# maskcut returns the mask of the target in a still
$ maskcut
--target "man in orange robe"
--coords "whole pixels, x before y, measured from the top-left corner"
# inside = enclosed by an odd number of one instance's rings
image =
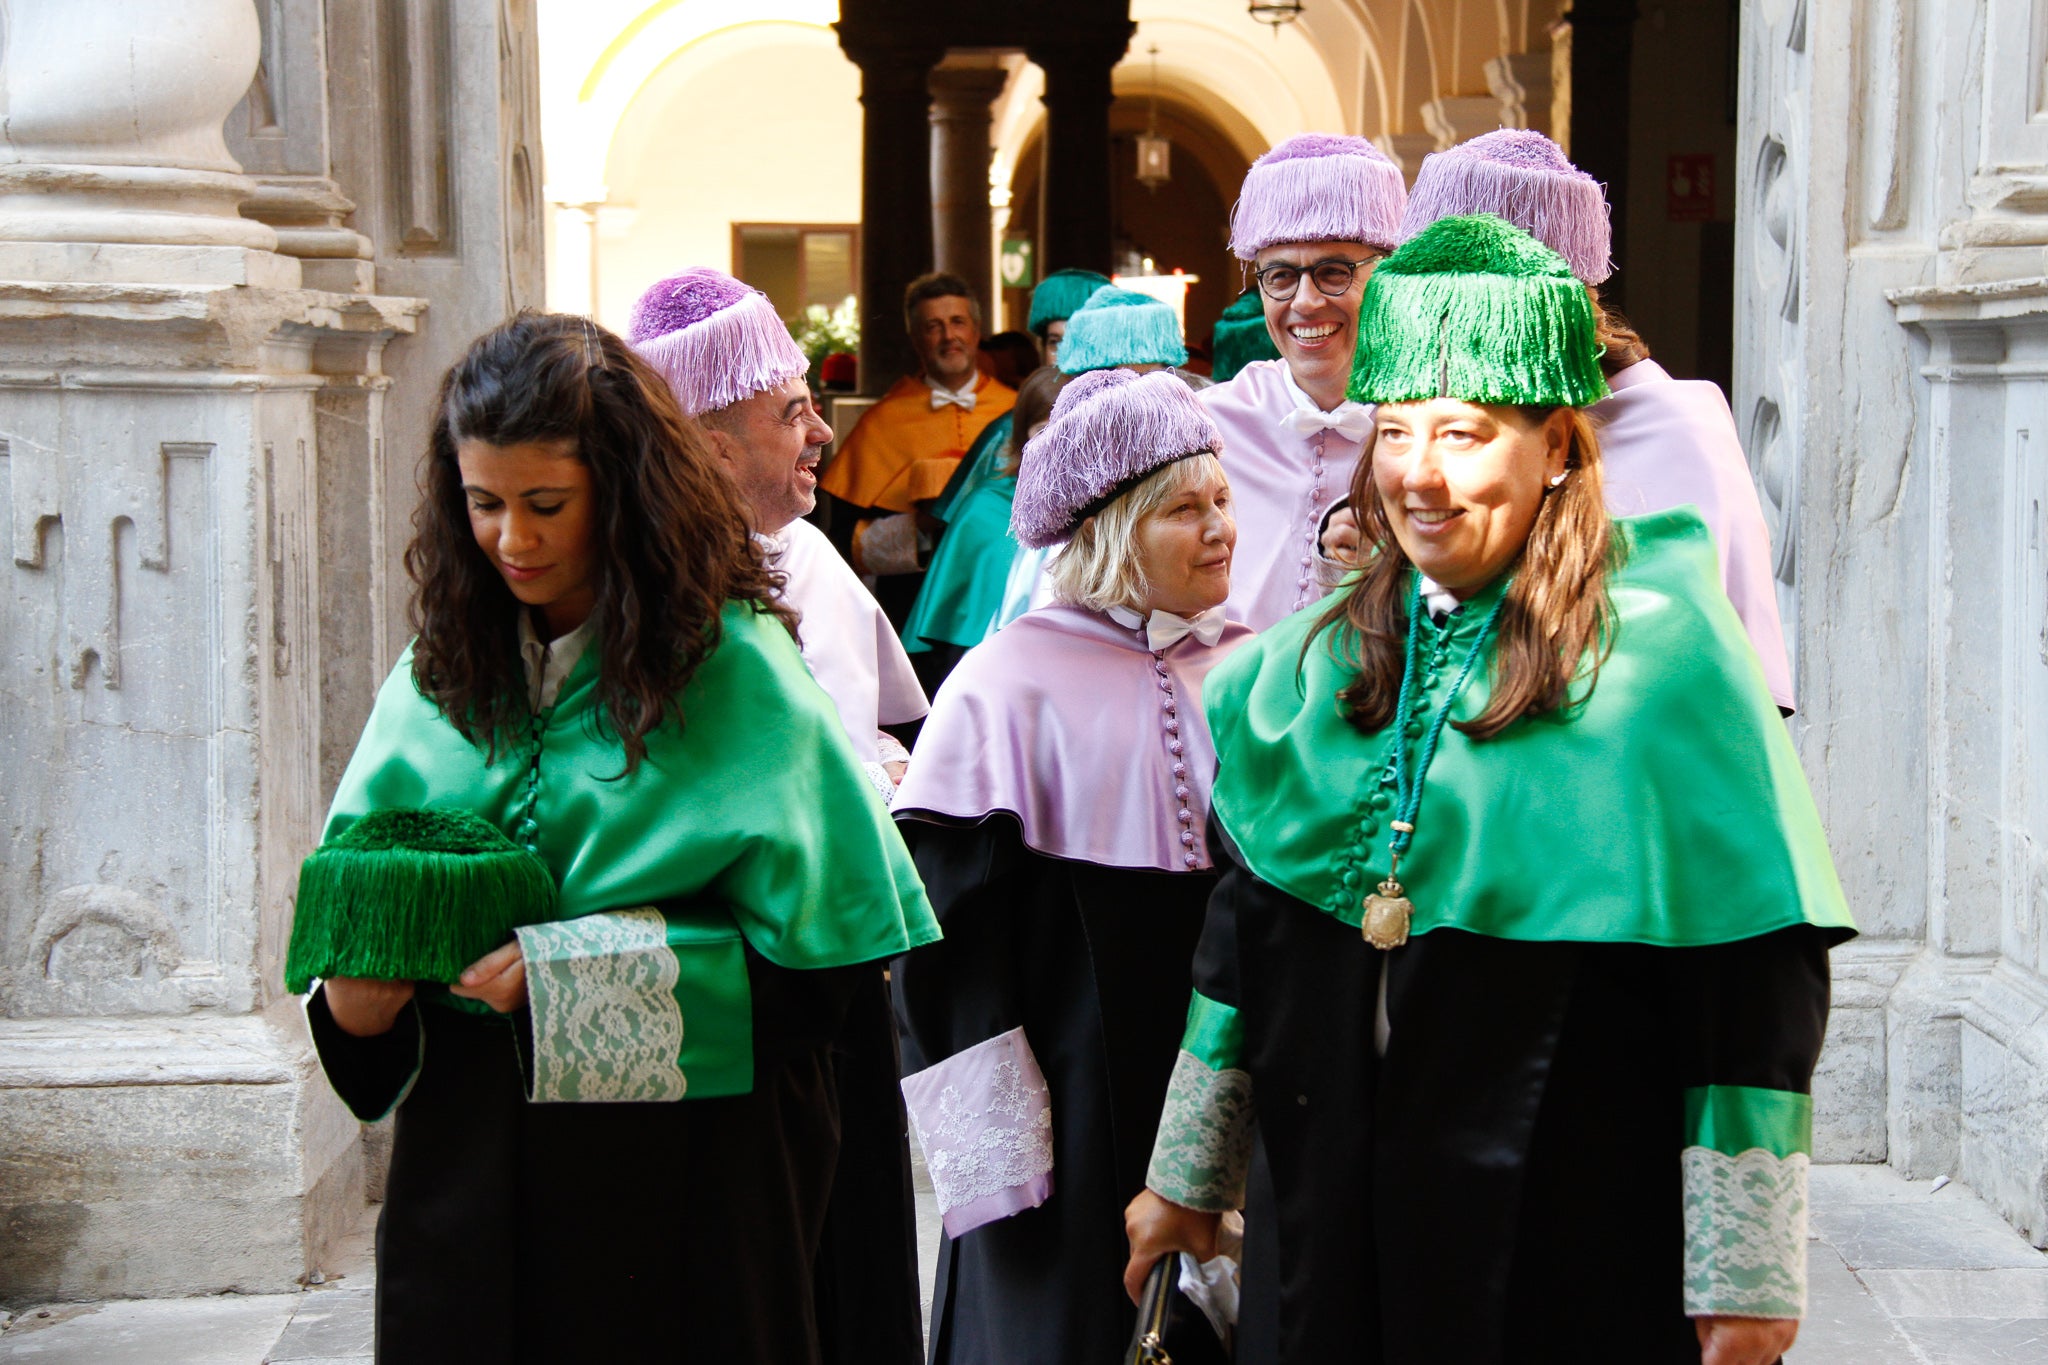
[[[906,322],[921,373],[899,379],[860,420],[822,474],[819,487],[832,498],[833,535],[859,572],[876,577],[876,595],[899,630],[921,579],[937,524],[918,512],[945,488],[958,462],[985,426],[1011,410],[1015,391],[976,369],[980,334],[979,306],[963,279],[944,272],[919,276],[905,291]]]

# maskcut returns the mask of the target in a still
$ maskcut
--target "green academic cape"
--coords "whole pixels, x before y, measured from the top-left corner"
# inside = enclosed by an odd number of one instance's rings
[[[723,637],[680,696],[681,715],[648,733],[645,761],[626,774],[623,748],[598,724],[596,648],[586,651],[529,733],[501,743],[494,754],[464,738],[414,685],[409,649],[386,682],[335,798],[326,833],[330,839],[367,811],[387,807],[457,807],[482,815],[539,855],[559,879],[559,921],[522,929],[532,1018],[535,1100],[656,1100],[744,1094],[754,1084],[746,949],[782,969],[822,969],[885,959],[936,939],[939,931],[907,852],[852,749],[830,701],[807,672],[793,639],[777,620],[731,602],[722,614]]]
[[[1382,955],[1358,937],[1363,899],[1387,873],[1394,745],[1413,759],[1504,581],[1422,628],[1420,724],[1363,735],[1344,718],[1336,695],[1354,675],[1340,630],[1314,632],[1328,602],[1286,619],[1216,668],[1204,693],[1220,766],[1212,806],[1226,876],[1210,907],[1187,1027],[1148,1174],[1148,1187],[1187,1207],[1222,1210],[1243,1204],[1255,1112],[1277,1189],[1285,1350],[1342,1335],[1357,1276],[1379,1279],[1387,1360],[1496,1358],[1503,1334],[1529,1324],[1505,1306],[1558,1259],[1558,1229],[1591,1228],[1595,1246],[1643,1268],[1641,1335],[1614,1343],[1640,1360],[1668,1358],[1642,1343],[1663,1332],[1681,1357],[1692,1336],[1680,1313],[1796,1317],[1803,1311],[1806,1166],[1811,1148],[1811,1075],[1827,1013],[1826,946],[1854,933],[1811,796],[1748,639],[1719,585],[1715,545],[1688,507],[1615,524],[1625,563],[1608,581],[1617,620],[1611,649],[1579,704],[1477,742],[1444,728],[1399,877],[1416,910],[1409,944]],[[1604,1096],[1642,1118],[1649,1137],[1607,1157],[1606,1183],[1648,1200],[1641,1213],[1592,1213],[1583,1177],[1554,1153],[1603,1151]],[[1456,1265],[1409,1242],[1432,1217],[1495,1219],[1453,1240],[1486,1244]],[[1376,1224],[1381,1261],[1371,1269],[1372,1236],[1323,1235],[1317,1204]],[[1486,707],[1490,656],[1484,652],[1451,715],[1470,720]],[[1626,1063],[1603,1051],[1618,1029],[1640,1046]],[[1578,1223],[1540,1212],[1579,1198]],[[1478,1344],[1444,1349],[1450,1321]],[[1389,1029],[1375,1058],[1374,998]]]

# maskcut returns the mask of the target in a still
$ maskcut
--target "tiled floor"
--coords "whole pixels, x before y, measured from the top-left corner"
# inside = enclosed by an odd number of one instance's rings
[[[1827,1167],[1814,1170],[1812,1192],[1811,1305],[1791,1365],[2022,1365],[2048,1363],[2048,1254],[2033,1248],[1962,1185],[1905,1181],[1885,1167]]]
[[[1825,1167],[1813,1175],[1810,1313],[1788,1365],[2041,1365],[2048,1360],[2048,1255],[2031,1247],[1962,1185],[1904,1181],[1884,1167]],[[25,1311],[0,1337],[0,1362],[46,1365],[371,1365],[371,1296],[366,1225],[353,1241],[338,1278],[300,1294],[68,1305]],[[928,1308],[938,1223],[921,1168],[919,1221]]]

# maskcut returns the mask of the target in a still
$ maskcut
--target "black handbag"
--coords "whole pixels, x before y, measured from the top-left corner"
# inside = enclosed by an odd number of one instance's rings
[[[1229,1365],[1233,1354],[1201,1309],[1179,1288],[1182,1253],[1174,1252],[1162,1256],[1149,1272],[1140,1301],[1136,1328],[1124,1358],[1125,1365]]]

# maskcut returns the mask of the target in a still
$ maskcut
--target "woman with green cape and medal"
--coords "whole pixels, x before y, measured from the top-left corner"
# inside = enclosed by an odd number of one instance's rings
[[[1442,219],[1379,265],[1365,294],[1351,398],[1377,405],[1372,441],[1351,493],[1373,554],[1338,596],[1283,621],[1216,669],[1204,694],[1218,759],[1211,841],[1222,873],[1196,957],[1194,998],[1146,1182],[1127,1214],[1132,1289],[1164,1250],[1210,1254],[1220,1214],[1244,1205],[1253,1121],[1269,1160],[1249,1199],[1240,1359],[1437,1365],[1565,1360],[1767,1365],[1791,1346],[1804,1308],[1811,1079],[1829,1011],[1829,949],[1853,933],[1813,801],[1753,650],[1720,585],[1715,544],[1692,508],[1612,522],[1602,506],[1600,451],[1581,410],[1605,395],[1590,305],[1562,258],[1499,218]]]
[[[321,1063],[339,1096],[365,1121],[396,1111],[387,1197],[377,1236],[377,1352],[388,1361],[818,1361],[814,1273],[837,1151],[839,1102],[828,1050],[855,1010],[888,1008],[873,964],[938,936],[911,862],[827,698],[807,672],[735,490],[682,417],[665,382],[616,337],[581,318],[525,313],[478,339],[444,379],[409,550],[417,637],[386,683],[338,790],[324,844],[304,869],[287,977],[295,990],[323,976],[307,1007]]]

